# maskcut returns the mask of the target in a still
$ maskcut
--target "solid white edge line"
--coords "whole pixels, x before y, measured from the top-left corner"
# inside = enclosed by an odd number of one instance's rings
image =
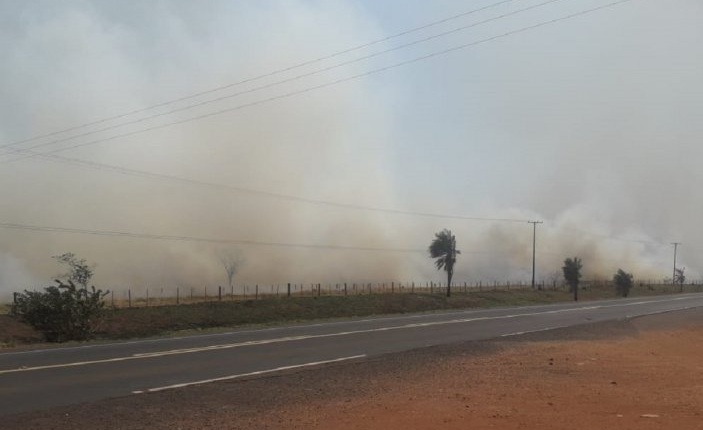
[[[175,389],[191,386],[236,379],[245,377],[263,375],[282,371],[335,363],[357,359],[365,358],[367,354],[363,354],[353,356],[307,363],[295,365],[284,366],[272,369],[265,370],[214,378],[190,382],[175,384],[167,386],[151,388],[144,390],[137,390],[132,392],[132,394],[140,394],[157,392],[166,390]]]

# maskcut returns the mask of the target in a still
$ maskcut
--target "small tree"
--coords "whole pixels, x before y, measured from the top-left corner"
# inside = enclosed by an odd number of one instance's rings
[[[556,290],[557,286],[557,283],[560,283],[562,278],[562,274],[557,270],[556,270],[547,276],[547,282],[552,285],[552,288]]]
[[[243,264],[245,260],[238,251],[227,250],[220,253],[219,259],[224,268],[226,272],[229,287],[232,288],[234,277]]]
[[[93,266],[88,265],[85,259],[79,259],[74,253],[68,252],[60,255],[52,257],[60,263],[69,266],[69,271],[65,274],[61,276],[67,280],[83,287],[87,287],[94,273]]]
[[[85,286],[77,287],[71,279],[66,283],[56,280],[59,285],[46,287],[43,292],[25,291],[16,295],[11,310],[13,314],[44,333],[46,339],[51,342],[62,342],[68,340],[84,340],[92,337],[99,325],[104,309],[103,297],[109,293],[98,290],[93,286],[89,289]]]
[[[582,262],[578,257],[574,257],[573,259],[569,258],[565,259],[562,269],[565,280],[570,287],[574,294],[574,301],[578,301],[578,287],[581,276]]]
[[[445,229],[442,231],[435,234],[435,238],[429,247],[429,251],[431,258],[436,258],[435,265],[438,270],[444,269],[447,273],[447,297],[450,297],[451,293],[451,282],[453,275],[453,270],[456,259],[456,255],[461,253],[456,248],[456,239],[449,229]]]
[[[676,268],[675,271],[674,280],[674,284],[678,284],[680,288],[680,292],[683,292],[683,286],[685,282],[686,278],[685,273],[684,275],[685,267],[681,268]]]
[[[617,295],[624,297],[628,296],[629,292],[633,285],[633,275],[622,270],[623,269],[618,269],[617,273],[613,276],[613,281],[616,287]]]

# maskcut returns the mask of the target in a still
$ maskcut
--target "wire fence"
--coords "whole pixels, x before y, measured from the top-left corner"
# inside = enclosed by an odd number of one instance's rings
[[[295,283],[254,285],[186,287],[152,287],[111,289],[105,299],[110,306],[117,308],[180,305],[209,302],[260,300],[276,298],[350,296],[388,294],[447,294],[447,283],[429,282],[368,282],[366,283]],[[486,292],[532,291],[568,291],[570,287],[562,281],[540,282],[533,287],[530,282],[453,282],[451,286],[451,294],[472,294]],[[647,280],[635,282],[632,293],[645,294],[654,294],[684,292],[703,292],[703,281],[694,281],[682,285]],[[590,290],[616,290],[612,281],[582,281],[579,285],[579,290],[586,292]]]
[[[182,305],[211,302],[223,302],[261,300],[279,298],[283,299],[288,298],[373,295],[386,294],[431,294],[446,295],[447,291],[446,283],[429,281],[423,282],[400,282],[310,283],[258,284],[245,284],[228,286],[176,287],[140,287],[110,288],[105,298],[107,305],[116,308],[144,307]],[[481,282],[453,282],[451,286],[451,294],[474,294],[483,292],[538,291],[569,291],[569,287],[563,280],[539,281],[533,288],[530,282]],[[687,282],[683,285],[657,280],[640,280],[633,283],[632,295],[642,295],[687,292],[703,292],[703,280]],[[580,281],[579,290],[588,295],[589,291],[615,291],[615,286],[611,280]],[[18,293],[14,293],[12,299],[12,303]]]

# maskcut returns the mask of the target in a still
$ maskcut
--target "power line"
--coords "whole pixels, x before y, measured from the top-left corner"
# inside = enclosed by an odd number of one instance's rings
[[[17,145],[76,130],[122,118],[198,97],[256,81],[327,60],[365,48],[432,27],[501,5],[515,1],[516,0],[504,0],[479,8],[464,12],[403,31],[369,42],[351,47],[331,54],[278,69],[262,74],[188,95],[162,102],[109,117],[44,134],[35,136],[1,145],[0,148]]]
[[[527,221],[522,219],[490,217],[482,217],[459,215],[452,215],[412,211],[355,204],[314,199],[292,195],[210,182],[157,173],[90,161],[54,155],[37,154],[37,157],[50,161],[67,163],[85,167],[128,175],[175,182],[220,189],[232,192],[262,196],[272,198],[347,209],[385,213],[389,214],[413,216],[432,218],[453,219],[475,221],[521,223]]]
[[[425,252],[427,250],[390,248],[362,247],[335,245],[271,242],[241,239],[219,239],[190,236],[150,234],[107,230],[94,230],[71,228],[64,227],[31,225],[14,223],[0,222],[0,228],[32,231],[65,233],[74,234],[143,239],[170,241],[202,242],[206,243],[251,245],[273,247],[325,249],[363,251],[396,252],[410,253]]]
[[[221,239],[176,235],[163,235],[120,231],[106,230],[96,230],[51,226],[45,226],[0,222],[0,228],[16,230],[73,234],[112,237],[145,239],[150,240],[196,242],[220,244],[233,244],[271,247],[294,248],[317,249],[351,251],[386,252],[411,253],[427,253],[427,249],[395,248],[369,247],[339,245],[280,242],[270,242],[242,239]],[[465,254],[489,254],[493,255],[502,253],[479,251],[470,251]]]
[[[481,221],[508,222],[527,222],[523,219],[477,217],[417,212],[358,205],[312,199],[301,197],[225,185],[195,180],[168,175],[136,170],[117,166],[48,154],[43,154],[25,150],[18,150],[30,157],[39,157],[53,161],[60,161],[119,173],[165,180],[169,180],[196,185],[214,187],[240,192],[309,203],[361,210],[381,212],[395,214],[429,217]],[[565,19],[608,7],[609,5],[599,7],[549,21],[533,26],[514,31],[506,34],[510,34]],[[625,0],[609,4],[611,6],[630,0]],[[500,35],[484,41],[502,37]],[[472,44],[482,43],[481,40]],[[116,136],[108,139],[116,138]]]
[[[132,238],[151,240],[194,242],[221,244],[234,244],[256,246],[290,248],[317,249],[351,251],[382,252],[415,253],[426,253],[427,249],[395,248],[367,247],[357,246],[299,243],[281,242],[270,242],[242,239],[219,239],[180,235],[166,235],[142,233],[108,230],[95,230],[64,227],[32,225],[16,223],[0,222],[0,228],[15,230],[62,233],[69,234],[90,235],[107,237]],[[474,255],[511,255],[509,252],[469,251],[462,253]],[[606,262],[611,264],[628,262],[635,263],[631,260],[597,258],[592,260]],[[540,252],[539,255],[552,256],[560,256],[561,254],[550,252]],[[679,243],[671,243],[676,247]]]
[[[583,15],[630,1],[631,0],[621,0],[607,4],[504,33],[499,35],[436,52],[350,77],[271,98],[205,115],[126,134],[129,135],[171,125],[190,121],[259,104],[326,87],[391,69],[452,52],[554,23]],[[172,179],[202,185],[218,186],[233,189],[242,192],[251,192],[257,194],[264,194],[277,197],[356,209],[380,211],[389,213],[470,220],[491,221],[525,222],[525,220],[498,218],[485,218],[432,214],[370,207],[323,201],[258,191],[188,180],[171,176],[139,171],[95,163],[63,157],[51,156],[51,152],[44,154],[22,150],[22,153],[30,153],[29,157],[52,157],[58,160],[66,160],[87,165],[94,164],[110,170],[120,171],[125,173]],[[53,227],[31,226],[4,223],[0,226],[6,228],[20,228],[29,230],[55,231],[134,237],[147,237],[156,239],[206,241],[213,241],[213,239],[198,238],[183,236],[173,236],[141,235],[133,233],[104,231],[94,231]],[[258,242],[257,244],[276,246],[309,246],[302,244],[283,244]],[[85,143],[61,150],[69,149],[98,142],[98,141]],[[244,241],[226,241],[230,243],[257,243]],[[100,141],[110,140],[125,135],[121,135],[99,140]],[[371,250],[383,250],[374,248],[367,248]]]
[[[100,133],[148,121],[157,118],[193,109],[248,94],[275,87],[339,68],[422,43],[494,21],[563,0],[548,0],[541,3],[494,17],[437,34],[354,59],[316,70],[235,93],[195,103],[137,119],[70,136],[35,145],[24,149],[34,149],[49,146]],[[4,144],[0,148],[7,147]]]
[[[629,239],[616,236],[592,232],[590,231],[572,227],[567,228],[563,227],[551,226],[547,226],[547,228],[555,229],[559,229],[561,231],[570,231],[576,234],[593,236],[604,240],[624,242],[629,243],[633,243],[647,245],[651,245],[662,246],[667,244],[661,241],[651,240],[647,240]]]
[[[173,126],[232,112],[299,95],[366,77],[407,65],[433,58],[524,32],[555,23],[581,16],[631,1],[633,0],[621,0],[610,3],[539,23],[468,43],[456,46],[375,69],[325,83],[239,105],[192,117],[153,126],[142,129],[115,135],[45,152],[44,154],[50,154],[83,147],[116,139]],[[2,160],[5,162],[16,161],[37,156],[30,154],[11,159]],[[26,153],[26,150],[16,150],[6,152],[17,153]]]
[[[641,264],[643,260],[635,260],[623,258],[616,258],[598,257],[594,258],[592,257],[588,257],[587,261],[594,261],[604,263],[618,263]],[[538,252],[538,256],[544,256],[557,257],[563,259],[567,253],[547,252]],[[658,262],[660,265],[669,263]]]

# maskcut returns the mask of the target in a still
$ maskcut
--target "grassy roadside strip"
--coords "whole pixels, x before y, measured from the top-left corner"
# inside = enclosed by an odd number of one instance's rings
[[[276,298],[253,300],[213,302],[168,306],[109,309],[96,338],[110,340],[157,336],[187,330],[200,330],[224,327],[238,327],[248,325],[267,325],[326,319],[461,309],[520,306],[572,301],[572,294],[562,290],[535,291],[531,290],[501,291],[465,292],[456,291],[450,298],[440,294],[375,294],[367,295]],[[39,343],[43,341],[40,333],[7,315],[0,315],[0,348]],[[591,288],[580,292],[580,300],[593,300],[615,297],[611,288]],[[630,295],[637,296],[671,293],[671,291],[634,288]]]
[[[516,292],[495,291],[482,293],[456,294],[450,298],[437,294],[374,294],[370,295],[276,298],[254,301],[215,302],[178,306],[166,306],[146,308],[129,308],[113,310],[106,320],[100,336],[113,339],[149,336],[182,330],[266,324],[278,324],[287,322],[380,315],[454,309],[522,305],[563,301],[563,293],[553,292],[536,293],[524,291]]]

